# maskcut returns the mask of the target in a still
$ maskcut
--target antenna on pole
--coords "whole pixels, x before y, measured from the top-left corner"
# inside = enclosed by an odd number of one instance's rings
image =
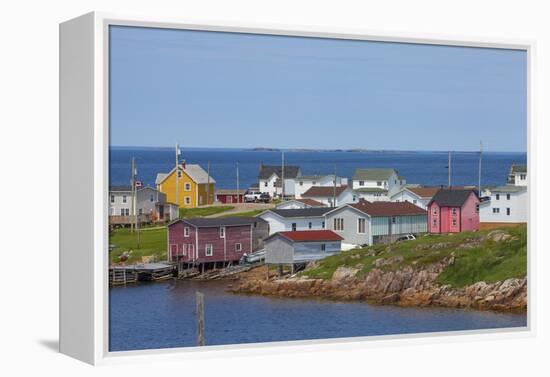
[[[481,197],[481,180],[482,162],[482,153],[483,149],[482,145],[482,141],[480,141],[479,163],[478,170],[478,196]]]

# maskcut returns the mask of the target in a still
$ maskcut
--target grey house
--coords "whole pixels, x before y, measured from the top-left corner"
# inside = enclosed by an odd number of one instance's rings
[[[290,265],[293,269],[295,264],[305,263],[323,258],[340,252],[342,237],[334,232],[329,230],[315,230],[311,231],[286,231],[276,233],[265,239],[265,264]]]
[[[144,223],[163,221],[170,221],[176,219],[178,215],[178,205],[166,201],[166,195],[149,186],[136,189],[135,206],[136,212],[133,214],[132,191],[131,186],[112,186],[109,191],[109,222],[113,225],[126,225],[135,222],[135,215],[137,215],[139,222]]]
[[[407,234],[427,233],[427,211],[409,202],[370,202],[363,200],[355,204],[349,204],[335,209],[325,214],[327,227],[343,237],[343,250],[362,245],[371,245],[376,243],[393,241],[400,236]]]

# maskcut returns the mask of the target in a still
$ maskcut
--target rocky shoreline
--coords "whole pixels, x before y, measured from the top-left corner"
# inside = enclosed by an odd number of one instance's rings
[[[348,267],[338,267],[330,279],[319,279],[302,276],[266,278],[264,273],[244,273],[228,288],[230,292],[295,298],[318,297],[337,300],[369,301],[370,303],[420,307],[433,306],[485,310],[527,312],[527,278],[512,278],[489,284],[482,281],[462,288],[457,288],[446,285],[439,285],[436,280],[439,274],[446,268],[454,263],[455,257],[452,253],[449,257],[419,269],[409,265],[393,271],[386,271],[384,266],[392,263],[391,258],[378,260],[376,267],[363,276],[358,276],[360,269]]]

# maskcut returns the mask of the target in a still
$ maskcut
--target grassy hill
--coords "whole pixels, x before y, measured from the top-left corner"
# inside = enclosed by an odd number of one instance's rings
[[[454,287],[462,287],[480,281],[490,283],[504,280],[508,278],[520,278],[525,276],[527,272],[527,230],[524,226],[487,231],[472,232],[444,235],[431,235],[420,236],[417,240],[388,245],[382,244],[360,249],[355,249],[332,256],[319,261],[311,268],[305,270],[300,274],[314,278],[330,279],[335,271],[339,266],[361,268],[357,276],[365,275],[374,268],[377,260],[392,258],[394,263],[379,265],[382,270],[397,270],[407,266],[418,268],[439,261],[455,253],[455,263],[447,268],[438,278],[439,284],[448,284]]]

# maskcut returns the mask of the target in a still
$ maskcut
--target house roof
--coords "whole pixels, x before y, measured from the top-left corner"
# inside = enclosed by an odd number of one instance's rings
[[[527,190],[527,187],[525,186],[506,185],[502,186],[495,187],[489,190],[493,193],[513,193],[525,191]]]
[[[364,200],[362,200],[355,204],[351,204],[350,206],[372,217],[389,216],[426,215],[427,211],[409,202],[395,202],[383,201],[371,202]]]
[[[303,231],[284,231],[276,233],[265,239],[267,240],[275,236],[280,236],[290,241],[295,242],[307,242],[330,241],[342,241],[343,237],[330,230],[307,230]]]
[[[353,177],[353,180],[374,181],[381,181],[388,180],[392,174],[397,174],[395,170],[391,168],[367,168],[369,169],[361,168],[357,168]]]
[[[113,186],[109,187],[109,191],[112,192],[131,192],[132,190],[131,186],[129,185],[122,185],[120,186]]]
[[[354,191],[361,193],[386,193],[389,191],[381,188],[371,187],[363,187],[361,188],[355,189]]]
[[[269,179],[275,173],[279,179],[282,175],[282,169],[280,165],[279,166],[265,165],[260,166],[259,179]],[[298,166],[286,165],[284,167],[284,172],[285,178],[296,178],[300,172],[300,168]]]
[[[439,206],[461,207],[466,201],[471,194],[475,192],[471,189],[440,189],[434,196],[430,202],[430,204],[435,201]]]
[[[324,207],[313,207],[311,208],[289,209],[271,209],[265,212],[272,212],[284,218],[293,218],[314,217],[320,217],[334,208]]]
[[[207,227],[230,226],[251,225],[258,221],[264,221],[256,217],[240,217],[236,216],[234,217],[228,217],[206,218],[191,218],[179,219],[174,221],[170,225],[180,221],[190,224],[196,227]]]
[[[434,187],[408,187],[405,189],[413,193],[422,198],[431,198],[438,192],[440,188]]]
[[[215,184],[216,182],[211,176],[209,177],[207,173],[200,165],[196,164],[186,164],[184,168],[183,165],[180,165],[180,169],[193,180],[196,184],[205,184],[210,183]],[[175,171],[175,167],[168,173],[158,173],[154,184],[160,184],[170,175]]]
[[[511,173],[526,173],[527,171],[527,165],[523,164],[513,164],[511,167]]]
[[[336,190],[336,196],[338,196],[343,192],[348,189],[348,185],[340,185],[342,186],[337,186],[335,190],[334,186],[316,186],[312,187],[302,194],[303,197],[332,197]]]
[[[238,189],[240,190],[234,189],[217,189],[216,191],[216,195],[235,195],[240,194],[238,195],[243,195],[245,194],[247,190],[245,189]]]
[[[295,201],[301,202],[312,207],[325,207],[325,204],[316,200],[308,198],[303,198],[301,199],[295,199]]]

